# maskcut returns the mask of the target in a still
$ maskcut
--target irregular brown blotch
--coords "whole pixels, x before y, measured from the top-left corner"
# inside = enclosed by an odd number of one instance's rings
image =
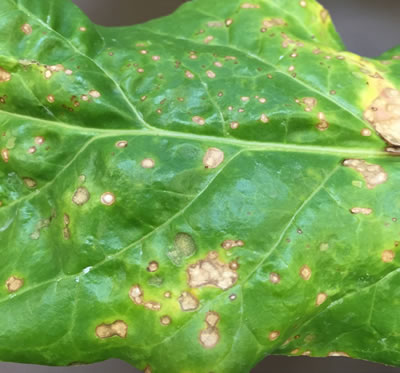
[[[130,298],[134,301],[135,304],[140,305],[143,303],[143,293],[140,286],[138,285],[133,285],[130,290],[129,293]]]
[[[143,168],[148,169],[154,168],[155,164],[155,161],[153,159],[149,158],[146,158],[142,160],[141,165]]]
[[[244,242],[241,240],[235,240],[229,239],[231,240],[225,240],[221,245],[221,247],[225,249],[225,250],[229,250],[234,247],[242,247],[244,246]]]
[[[217,148],[211,147],[213,148],[208,148],[203,158],[203,164],[205,168],[215,168],[219,166],[224,160],[224,152],[221,150]]]
[[[31,34],[33,30],[31,25],[27,23],[26,23],[21,26],[21,30],[24,34],[29,35]]]
[[[182,292],[181,296],[178,299],[178,301],[183,312],[184,311],[192,311],[196,310],[199,306],[199,302],[197,298],[192,294],[188,292],[184,291],[186,292]]]
[[[158,262],[154,261],[152,261],[148,264],[147,269],[147,271],[150,272],[156,272],[158,270],[159,266]]]
[[[307,281],[310,279],[312,272],[310,268],[306,265],[305,265],[300,269],[299,273],[302,278]]]
[[[124,140],[123,140],[116,142],[115,146],[118,148],[126,148],[128,146],[128,142]]]
[[[23,285],[24,284],[24,280],[16,277],[15,276],[11,276],[6,282],[6,286],[8,290],[10,293],[15,292],[20,289]]]
[[[86,187],[79,187],[75,192],[72,198],[72,202],[77,205],[80,206],[81,206],[88,202],[90,198],[90,194]]]
[[[315,304],[317,305],[315,306],[319,306],[322,305],[327,299],[327,294],[325,293],[319,293],[317,296]]]
[[[384,252],[383,250],[381,257],[383,262],[388,263],[392,262],[394,260],[395,256],[395,252],[392,250],[385,250]]]
[[[36,181],[30,178],[23,178],[23,181],[26,186],[31,189],[36,187],[37,185]]]
[[[238,275],[235,269],[231,269],[229,265],[218,260],[218,253],[214,252],[210,252],[204,260],[200,260],[196,263],[189,266],[187,271],[188,275],[188,285],[193,288],[197,288],[207,286],[212,286],[217,287],[223,290],[226,290],[232,287],[238,280]]]
[[[90,96],[94,98],[98,98],[101,97],[100,91],[99,93],[97,90],[90,90],[89,93]]]
[[[273,19],[268,19],[264,20],[262,24],[266,28],[265,32],[266,31],[270,28],[280,26],[286,25],[286,23],[283,19],[279,18],[271,18]]]
[[[209,349],[214,348],[218,343],[220,339],[219,331],[217,327],[218,321],[219,323],[220,318],[219,314],[213,311],[207,312],[205,319],[206,328],[200,331],[199,340],[201,344],[204,348]]]
[[[375,164],[367,163],[366,161],[357,159],[348,159],[343,162],[344,166],[351,168],[355,170],[361,174],[364,178],[366,182],[368,189],[372,189],[381,184],[386,182],[388,178],[387,174],[381,166]]]
[[[7,163],[9,162],[9,150],[7,148],[3,148],[1,151],[1,156],[4,162]]]
[[[165,315],[161,317],[160,320],[161,325],[166,326],[168,326],[171,322],[171,318],[169,316]]]
[[[126,338],[127,334],[128,328],[127,324],[123,321],[122,320],[118,320],[110,324],[106,324],[104,323],[96,327],[96,328],[95,332],[97,337],[102,339],[109,338],[115,336],[117,336],[121,338]]]
[[[276,273],[272,272],[273,273],[270,273],[269,277],[269,281],[274,284],[278,284],[280,281],[280,275]]]
[[[203,125],[206,123],[205,119],[203,117],[197,116],[193,116],[192,119],[193,122],[197,124],[202,126]]]
[[[353,214],[360,214],[365,215],[369,215],[374,211],[370,208],[354,207],[350,209],[350,212]]]
[[[343,352],[335,351],[333,352],[329,352],[328,355],[330,357],[350,357],[347,353]]]
[[[270,341],[274,341],[278,339],[280,335],[280,332],[278,331],[273,331],[269,333],[269,339]]]
[[[2,68],[0,66],[0,83],[10,81],[11,79],[11,74]]]
[[[240,5],[242,6],[239,6],[243,9],[257,9],[261,7],[258,4],[248,3],[247,2]]]
[[[371,104],[364,113],[364,117],[385,140],[391,144],[398,146],[400,146],[400,90],[392,88],[385,88],[375,100]]]

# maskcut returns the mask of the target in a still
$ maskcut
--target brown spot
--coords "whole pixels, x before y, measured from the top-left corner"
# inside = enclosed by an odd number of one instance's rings
[[[87,31],[86,27],[81,26],[80,28],[79,26],[79,30],[82,32],[86,32]]]
[[[388,263],[393,261],[395,257],[395,252],[392,250],[385,250],[384,252],[383,250],[381,257],[383,262]]]
[[[230,125],[231,129],[237,129],[239,126],[239,122],[235,121],[231,122]]]
[[[90,198],[90,194],[86,187],[79,187],[75,192],[72,198],[72,202],[79,206],[81,206],[88,202]]]
[[[155,272],[159,269],[159,265],[158,262],[154,261],[152,261],[148,264],[147,269],[147,271],[150,272]]]
[[[278,331],[273,331],[269,333],[269,339],[270,341],[274,341],[278,339],[280,335],[280,332]]]
[[[45,70],[44,75],[45,79],[49,79],[51,78],[53,74],[51,70]]]
[[[273,19],[268,19],[264,20],[262,24],[267,29],[265,30],[266,32],[269,28],[282,26],[286,24],[286,23],[283,19],[279,18],[271,18]]]
[[[126,148],[128,146],[128,142],[124,140],[123,140],[116,142],[115,146],[118,148]]]
[[[21,30],[24,34],[29,35],[31,34],[33,30],[32,31],[32,26],[30,24],[26,23],[21,26]]]
[[[304,352],[300,355],[305,356],[310,356],[311,355],[311,351],[308,350]]]
[[[307,4],[306,0],[301,0],[299,3],[300,6],[304,8],[308,5]]]
[[[273,273],[270,273],[269,277],[269,281],[274,284],[278,284],[279,283],[281,279],[280,280],[280,275],[276,273],[272,272]]]
[[[265,114],[263,113],[260,118],[260,121],[263,123],[268,123],[269,121],[269,117]]]
[[[387,174],[381,166],[374,164],[367,163],[366,161],[357,159],[348,159],[343,162],[344,166],[351,168],[355,170],[361,174],[364,178],[366,182],[368,189],[372,189],[381,184],[386,182],[388,178]]]
[[[197,116],[193,116],[192,119],[193,122],[197,124],[202,126],[203,125],[206,123],[205,119],[203,117]]]
[[[208,148],[203,158],[203,165],[207,168],[215,168],[219,166],[224,160],[224,152],[221,150],[217,148],[211,147],[213,148]]]
[[[48,95],[47,97],[47,101],[50,103],[54,103],[55,102],[55,98],[54,95]]]
[[[329,352],[328,356],[331,357],[350,357],[347,353],[343,352],[335,351],[333,352]]]
[[[334,90],[330,90],[330,94],[332,95],[336,95],[337,92]]]
[[[23,178],[23,181],[25,185],[29,188],[35,188],[37,184],[36,181],[30,178]]]
[[[166,326],[168,326],[171,322],[171,318],[169,316],[165,315],[161,317],[160,320],[161,325]]]
[[[37,150],[38,149],[34,146],[33,146],[29,148],[27,152],[30,154],[34,154]]]
[[[246,2],[246,3],[241,4],[241,8],[244,9],[257,9],[261,7],[257,4],[249,3]]]
[[[150,158],[146,158],[142,160],[141,165],[143,168],[148,169],[153,168],[155,165],[155,161],[152,159]]]
[[[325,293],[319,293],[317,296],[315,304],[317,305],[315,306],[319,306],[324,303],[327,299],[327,294]]]
[[[372,133],[370,129],[366,128],[363,128],[360,133],[361,133],[362,136],[367,136],[365,137],[371,136]]]
[[[299,273],[302,278],[307,281],[310,279],[312,272],[310,268],[306,265],[305,265],[300,269]]]
[[[83,94],[82,96],[81,94],[81,99],[84,101],[88,101],[89,99],[88,95]]]
[[[233,240],[229,239],[231,240],[225,240],[221,245],[221,247],[225,249],[225,250],[229,250],[234,247],[242,247],[244,246],[244,242],[241,240]]]
[[[300,350],[301,349],[297,348],[293,350],[290,352],[292,355],[298,354]]]
[[[90,90],[89,93],[90,96],[94,98],[98,98],[101,97],[100,91],[99,93],[97,90]]]
[[[237,299],[237,295],[235,294],[231,294],[229,297],[230,300],[233,301]]]
[[[373,212],[371,208],[354,207],[350,209],[350,212],[353,214],[358,214],[369,215]]]
[[[7,163],[9,162],[9,150],[7,148],[3,148],[1,151],[1,156],[4,162]]]
[[[150,310],[157,311],[159,311],[161,308],[161,304],[157,302],[153,301],[147,301],[142,305],[146,308]]]
[[[109,206],[113,205],[114,204],[116,199],[114,194],[110,192],[106,192],[102,194],[100,199],[102,204]]]
[[[143,303],[143,293],[140,286],[138,285],[133,285],[130,290],[129,293],[130,298],[132,299],[135,304],[140,305]]]
[[[326,9],[322,9],[320,13],[320,16],[323,23],[325,23],[329,16],[329,14],[327,10]]]
[[[36,144],[40,146],[41,145],[45,142],[45,138],[41,136],[36,136],[34,140]]]
[[[239,269],[240,265],[239,264],[237,261],[233,261],[229,263],[229,268],[233,270],[235,270]]]
[[[364,113],[364,117],[386,141],[396,146],[400,146],[400,90],[389,88],[385,88],[380,94],[371,104]]]
[[[194,74],[188,70],[185,71],[185,76],[190,79],[193,79],[194,78]]]
[[[11,74],[2,68],[0,66],[0,83],[10,81],[11,79]]]
[[[232,25],[233,21],[232,19],[226,19],[225,23],[226,27],[230,27]]]
[[[208,70],[207,72],[206,70],[206,75],[210,78],[212,79],[216,77],[216,75],[212,70]]]
[[[214,286],[224,290],[231,288],[236,282],[238,278],[238,274],[226,264],[218,260],[218,253],[214,252],[210,252],[205,259],[199,261],[189,266],[187,271],[188,275],[188,285],[193,288],[197,288],[207,286]]]
[[[166,291],[164,294],[164,297],[167,298],[171,298],[172,295],[170,291]]]
[[[317,99],[316,99],[312,97],[305,97],[301,99],[301,102],[305,105],[305,109],[304,110],[308,112],[312,111],[314,109],[318,102]]]
[[[207,36],[204,40],[204,43],[207,44],[209,44],[214,38],[214,37],[210,35],[211,36]]]
[[[127,334],[128,328],[127,324],[123,321],[119,320],[116,321],[110,324],[106,324],[104,323],[96,327],[96,328],[95,332],[97,337],[102,339],[117,336],[121,338],[126,338]]]
[[[201,344],[204,348],[209,349],[213,348],[216,346],[220,339],[219,331],[217,327],[218,321],[219,323],[220,318],[219,314],[213,311],[208,311],[205,318],[206,328],[200,331],[199,340]]]
[[[6,286],[8,290],[10,293],[15,292],[20,289],[23,285],[24,284],[24,280],[16,277],[15,276],[11,276],[6,282]]]
[[[158,61],[162,58],[161,57],[157,55],[153,55],[155,56],[152,56],[152,60],[154,61]]]
[[[184,311],[192,311],[196,310],[199,306],[199,302],[197,298],[192,294],[188,292],[184,291],[186,292],[182,292],[181,296],[178,299],[178,301],[183,312]]]

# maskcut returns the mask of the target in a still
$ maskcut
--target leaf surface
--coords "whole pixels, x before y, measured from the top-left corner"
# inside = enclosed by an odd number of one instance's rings
[[[0,195],[0,283],[0,360],[55,365],[66,365],[121,358],[148,372],[246,373],[267,354],[347,356],[400,366],[399,240],[400,170],[397,155],[400,142],[400,49],[396,48],[373,60],[347,53],[327,13],[316,1],[270,0],[237,1],[194,0],[183,5],[173,15],[132,27],[106,28],[94,25],[70,1],[2,0],[0,7]]]

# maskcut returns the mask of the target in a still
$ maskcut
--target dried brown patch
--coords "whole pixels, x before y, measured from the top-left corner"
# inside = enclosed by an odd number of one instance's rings
[[[161,308],[161,304],[158,302],[152,300],[146,301],[144,299],[144,295],[140,285],[136,284],[130,288],[129,292],[129,296],[131,299],[136,305],[143,306],[143,307],[153,311],[159,311]]]
[[[214,252],[210,252],[204,260],[200,260],[196,263],[189,266],[187,271],[188,275],[188,283],[190,287],[197,288],[207,286],[214,286],[224,290],[231,288],[236,283],[238,276],[236,270],[230,268],[229,264],[226,264],[218,260],[218,253]]]
[[[192,311],[196,310],[199,306],[199,300],[192,294],[188,292],[182,292],[181,296],[178,299],[178,301],[183,312],[184,311]]]
[[[123,321],[122,320],[118,320],[110,324],[106,324],[104,323],[96,327],[96,328],[95,332],[97,337],[102,339],[109,338],[115,336],[117,336],[121,338],[126,338],[127,334],[128,328],[127,324]]]
[[[389,88],[385,88],[375,100],[371,104],[364,113],[364,117],[386,141],[393,145],[400,146],[400,90]]]
[[[205,168],[215,168],[219,166],[224,160],[224,152],[221,150],[217,148],[208,148],[203,158],[203,164]]]
[[[16,277],[15,276],[11,276],[6,282],[6,286],[8,290],[10,293],[15,292],[20,289],[23,285],[24,284],[24,280]]]
[[[205,318],[206,328],[200,331],[199,338],[200,343],[204,348],[209,349],[214,348],[218,343],[220,339],[219,331],[217,327],[218,321],[219,323],[220,318],[219,314],[213,311],[207,313]]]
[[[86,187],[79,187],[75,192],[72,198],[72,202],[77,205],[80,206],[84,205],[85,204],[89,201],[90,197],[90,194]]]
[[[2,68],[0,66],[0,83],[5,82],[7,82],[11,80],[11,74]]]
[[[367,163],[366,161],[357,159],[348,159],[343,162],[344,166],[351,168],[355,170],[361,174],[364,178],[369,189],[373,189],[377,186],[386,182],[388,178],[387,174],[381,166],[374,164]]]

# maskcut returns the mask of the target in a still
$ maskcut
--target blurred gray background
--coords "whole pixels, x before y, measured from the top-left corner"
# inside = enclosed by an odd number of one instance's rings
[[[333,19],[349,50],[365,56],[376,56],[390,48],[400,44],[400,29],[399,25],[400,13],[400,0],[319,0],[330,11]],[[186,0],[73,0],[95,23],[112,26],[117,25],[130,25],[142,22],[160,16],[169,14]],[[252,373],[361,373],[400,373],[400,368],[385,367],[381,365],[355,360],[343,358],[326,358],[322,359],[302,357],[287,357],[269,356],[254,369]],[[65,368],[43,367],[28,365],[5,363],[0,363],[0,373],[107,373],[111,372],[120,373],[136,373],[140,372],[122,361],[112,360],[101,363],[85,366]]]

